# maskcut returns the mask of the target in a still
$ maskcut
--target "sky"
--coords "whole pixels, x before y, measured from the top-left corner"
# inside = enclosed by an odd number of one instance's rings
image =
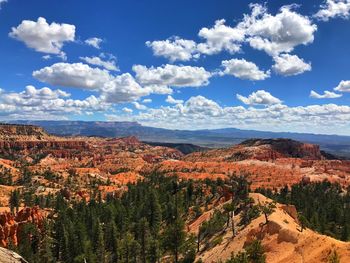
[[[17,120],[135,121],[148,126],[176,129],[207,129],[231,127],[244,129],[350,135],[350,0],[271,1],[223,0],[179,0],[175,1],[155,0],[142,1],[54,0],[23,1],[19,0],[0,0],[0,121]]]

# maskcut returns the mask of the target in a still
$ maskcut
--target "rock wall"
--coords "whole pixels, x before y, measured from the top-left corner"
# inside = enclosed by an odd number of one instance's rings
[[[0,124],[0,138],[4,139],[16,136],[32,136],[40,138],[40,137],[44,137],[48,136],[48,135],[43,128],[37,126],[29,125],[22,125],[4,124]]]
[[[7,247],[8,243],[12,241],[14,245],[18,244],[20,234],[19,234],[24,224],[28,223],[32,223],[36,225],[39,229],[42,227],[45,216],[45,212],[38,207],[26,207],[21,210],[15,215],[9,212],[4,212],[0,214],[0,246]]]

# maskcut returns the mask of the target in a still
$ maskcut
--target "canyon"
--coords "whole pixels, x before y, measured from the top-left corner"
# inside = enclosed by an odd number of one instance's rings
[[[7,183],[0,186],[0,246],[8,247],[10,241],[17,246],[21,230],[21,226],[29,222],[35,224],[40,231],[46,218],[53,218],[52,210],[20,203],[17,212],[10,211],[10,197],[15,190],[23,193],[29,191],[39,198],[47,198],[61,193],[68,202],[88,201],[99,198],[105,199],[109,196],[120,196],[128,189],[129,185],[144,180],[146,175],[159,173],[168,176],[176,176],[181,180],[201,181],[210,180],[226,180],[234,176],[244,176],[251,184],[251,190],[263,188],[279,189],[301,182],[306,184],[325,180],[336,183],[345,188],[350,185],[350,161],[341,159],[334,155],[323,152],[318,145],[300,142],[289,139],[250,139],[229,147],[208,149],[190,147],[198,151],[185,154],[177,149],[154,143],[141,142],[136,136],[116,138],[73,136],[58,136],[49,134],[42,128],[36,126],[0,124],[0,175]],[[342,258],[350,258],[348,243],[339,241],[314,232],[308,229],[302,233],[297,230],[299,223],[296,215],[297,211],[293,207],[285,208],[282,204],[278,204],[277,209],[272,216],[272,221],[261,229],[262,217],[257,218],[246,228],[240,232],[233,242],[228,231],[224,236],[224,243],[198,254],[196,258],[208,262],[216,262],[220,259],[229,259],[231,253],[241,251],[254,236],[262,235],[263,244],[267,251],[267,262],[323,262],[327,257],[331,249],[337,248]],[[190,232],[196,234],[200,223],[196,220],[187,225]],[[205,215],[210,216],[217,207],[212,207],[197,220],[206,220]],[[251,194],[254,201],[267,199],[260,194]],[[23,174],[31,174],[30,179],[23,178]],[[314,250],[315,244],[322,244],[318,249]],[[311,255],[304,252],[315,250]]]

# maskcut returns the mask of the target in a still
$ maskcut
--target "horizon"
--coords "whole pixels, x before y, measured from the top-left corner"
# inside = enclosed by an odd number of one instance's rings
[[[282,133],[298,134],[303,135],[301,134],[320,136],[333,136],[346,137],[350,137],[350,135],[335,134],[317,133],[298,132],[290,131],[272,131],[268,130],[248,129],[242,129],[235,127],[227,127],[207,129],[178,129],[180,128],[174,129],[164,128],[160,127],[143,125],[143,124],[136,121],[116,121],[84,120],[22,120],[18,119],[20,120],[16,120],[1,122],[0,120],[0,124],[17,125],[29,125],[42,127],[34,123],[43,122],[77,122],[92,123],[96,122],[105,123],[134,123],[143,127],[148,128],[156,128],[168,130],[173,131],[194,131],[192,132],[201,131],[210,131],[230,129],[244,131],[262,132],[275,133],[275,134]],[[27,123],[22,124],[26,121]]]
[[[36,1],[32,3],[13,0],[0,0],[0,39],[2,43],[0,50],[0,121],[12,121],[18,119],[37,121],[44,120],[137,122],[144,126],[176,130],[190,130],[237,129],[280,133],[282,132],[350,136],[350,54],[348,44],[350,40],[350,0],[278,1],[222,1],[218,3],[208,0],[199,2],[182,0],[175,3],[153,0],[146,3],[83,1]]]

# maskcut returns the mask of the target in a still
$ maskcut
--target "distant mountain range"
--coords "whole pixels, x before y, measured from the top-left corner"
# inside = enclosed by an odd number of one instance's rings
[[[327,135],[303,133],[273,132],[250,130],[244,130],[233,128],[198,130],[173,130],[143,126],[136,122],[109,122],[93,121],[89,122],[83,121],[28,121],[18,120],[16,121],[10,121],[9,123],[38,125],[42,127],[51,134],[60,135],[74,135],[91,136],[114,137],[137,136],[141,141],[164,143],[179,143],[192,144],[204,147],[223,147],[239,143],[250,138],[287,138],[304,142],[319,144],[322,150],[341,156],[350,157],[350,136]]]

